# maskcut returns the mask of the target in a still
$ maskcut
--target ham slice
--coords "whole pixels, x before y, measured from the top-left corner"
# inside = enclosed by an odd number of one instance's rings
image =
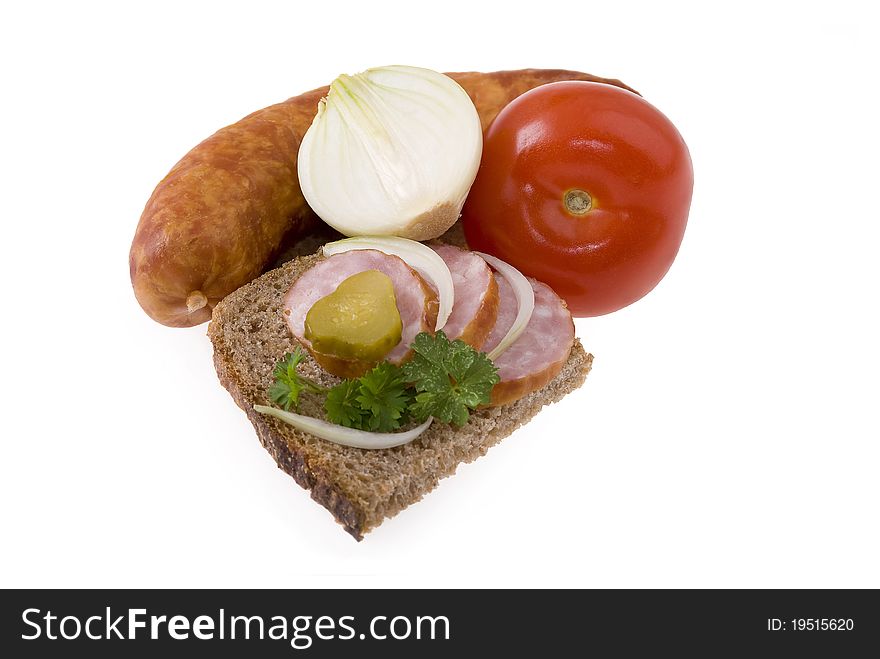
[[[287,316],[287,323],[293,335],[312,355],[325,370],[340,377],[358,377],[376,364],[361,360],[341,358],[317,352],[305,337],[305,318],[310,308],[320,299],[334,292],[342,281],[355,274],[368,270],[377,270],[387,275],[393,282],[396,304],[402,320],[402,340],[383,358],[395,364],[401,363],[411,356],[410,346],[417,334],[423,331],[434,331],[438,308],[437,295],[421,276],[412,269],[399,257],[385,254],[376,250],[356,250],[335,255],[323,260],[302,275],[293,285],[284,298],[284,312]]]
[[[535,305],[533,313],[525,329],[516,341],[494,360],[501,381],[493,388],[490,406],[502,405],[516,400],[546,385],[560,372],[570,353],[574,340],[574,326],[572,318],[564,302],[549,286],[529,278],[535,294]],[[512,287],[502,275],[495,273],[499,294],[499,304],[496,322],[482,349],[487,352],[492,350],[502,339],[513,324],[517,311],[517,303]]]
[[[443,329],[450,341],[459,338],[475,348],[481,349],[496,322],[499,298],[498,287],[491,269],[484,260],[472,252],[449,245],[441,245],[433,247],[447,265],[452,275],[454,287],[454,303],[452,311]]]

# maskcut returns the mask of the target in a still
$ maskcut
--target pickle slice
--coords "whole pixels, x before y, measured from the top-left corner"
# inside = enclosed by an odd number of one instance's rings
[[[401,341],[402,323],[396,304],[393,283],[388,276],[377,270],[367,270],[351,276],[341,282],[335,291],[315,302],[306,315],[305,324],[305,338],[309,340],[316,351],[341,358],[369,361],[379,361]]]

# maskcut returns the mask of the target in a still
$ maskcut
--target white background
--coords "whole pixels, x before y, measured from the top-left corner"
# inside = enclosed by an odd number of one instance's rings
[[[880,587],[878,351],[878,129],[876,21],[855,3],[651,4],[615,2],[397,3],[168,3],[4,3],[0,16],[2,171],[2,418],[0,422],[0,586],[297,586]],[[415,64],[444,71],[558,67],[621,78],[673,119],[691,148],[696,182],[690,221],[678,260],[660,287],[634,306],[605,317],[577,321],[578,334],[597,360],[585,386],[357,544],[274,464],[214,374],[206,328],[170,329],[149,321],[134,301],[128,275],[128,249],[141,209],[157,181],[196,142],[251,111],[331,81],[336,74],[389,63]]]

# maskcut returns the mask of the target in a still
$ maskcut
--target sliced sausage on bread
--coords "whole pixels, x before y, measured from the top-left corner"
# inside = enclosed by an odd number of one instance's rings
[[[434,245],[434,249],[445,262],[453,278],[455,301],[452,311],[443,329],[449,340],[459,339],[480,350],[496,322],[499,299],[498,288],[492,270],[485,261],[473,252],[450,245]]]
[[[575,342],[575,332],[572,318],[564,302],[549,286],[529,278],[535,294],[535,308],[528,323],[519,338],[494,360],[501,381],[493,387],[491,405],[500,405],[514,401],[531,392],[541,389],[561,371]],[[483,348],[487,352],[495,348],[513,324],[517,311],[517,302],[511,286],[503,276],[495,273],[499,291],[499,308],[497,321]]]

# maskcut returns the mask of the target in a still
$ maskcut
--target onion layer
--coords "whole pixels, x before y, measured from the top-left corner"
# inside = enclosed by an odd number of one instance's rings
[[[371,432],[345,427],[312,417],[302,415],[272,407],[260,405],[254,405],[254,410],[262,414],[274,417],[300,430],[311,434],[322,439],[346,446],[364,449],[384,449],[402,445],[411,442],[423,433],[432,423],[434,417],[429,417],[424,423],[408,431],[389,433]]]
[[[498,258],[481,252],[473,252],[482,258],[510,283],[517,301],[518,307],[517,315],[511,327],[499,343],[488,355],[489,359],[494,360],[518,339],[528,324],[533,312],[535,303],[534,289],[522,273],[514,267]]]
[[[319,217],[345,235],[396,235],[423,241],[439,236],[455,223],[478,170],[482,149],[482,132],[479,114],[467,93],[452,78],[432,70],[406,66],[389,66],[370,69],[355,75],[341,75],[331,84],[327,97],[319,102],[316,116],[302,140],[298,154],[298,175],[304,198]]]

